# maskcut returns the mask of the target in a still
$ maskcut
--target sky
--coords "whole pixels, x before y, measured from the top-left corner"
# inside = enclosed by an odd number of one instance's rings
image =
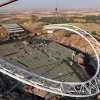
[[[6,6],[2,8],[3,9],[19,9],[17,10],[22,9],[53,9],[57,7],[60,9],[100,9],[100,0],[20,0],[12,4]],[[8,0],[0,0],[0,2],[3,2]],[[1,7],[0,9],[1,10]]]

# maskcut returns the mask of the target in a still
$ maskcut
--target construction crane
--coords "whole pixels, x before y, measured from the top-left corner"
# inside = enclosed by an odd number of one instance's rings
[[[8,0],[8,1],[0,4],[0,7],[2,7],[11,3],[18,1],[19,0]]]

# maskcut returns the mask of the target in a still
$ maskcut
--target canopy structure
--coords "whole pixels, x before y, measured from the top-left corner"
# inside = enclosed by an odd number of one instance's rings
[[[54,31],[57,30],[62,29],[71,31],[77,34],[78,35],[79,35],[87,41],[93,50],[95,54],[95,57],[97,61],[97,69],[95,75],[90,79],[84,82],[64,82],[55,80],[45,77],[42,76],[35,73],[32,73],[29,71],[19,67],[20,66],[16,66],[11,63],[7,62],[8,61],[3,60],[3,58],[0,59],[0,72],[2,72],[2,73],[11,77],[23,83],[40,89],[45,91],[59,95],[65,96],[76,97],[86,97],[95,95],[99,93],[100,91],[100,59],[99,57],[100,53],[99,49],[100,45],[96,39],[87,32],[75,26],[74,26],[67,24],[50,24],[52,25],[48,25],[44,26],[43,30],[47,31],[50,30]]]
[[[4,1],[0,1],[0,7],[2,7],[11,3],[18,1],[19,0],[2,0]]]

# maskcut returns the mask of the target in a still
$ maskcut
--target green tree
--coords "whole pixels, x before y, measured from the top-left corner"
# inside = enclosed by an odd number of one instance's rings
[[[96,35],[97,34],[96,31],[91,32],[92,35]]]

